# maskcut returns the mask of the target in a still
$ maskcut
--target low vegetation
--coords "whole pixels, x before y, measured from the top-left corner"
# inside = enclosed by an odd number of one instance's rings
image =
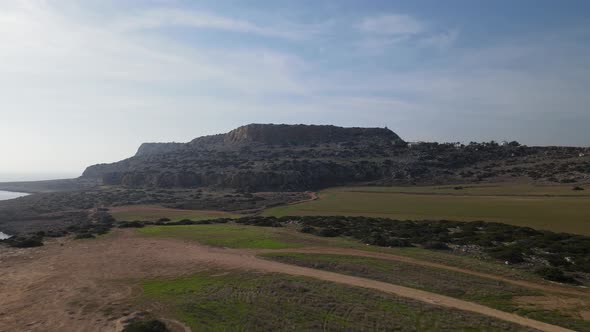
[[[170,331],[162,321],[156,320],[148,320],[146,321],[138,321],[132,322],[125,327],[122,332],[168,332]]]
[[[538,296],[543,294],[538,291],[534,291],[521,287],[494,280],[432,267],[421,266],[409,263],[364,257],[326,254],[278,253],[268,253],[261,255],[262,257],[290,264],[324,270],[377,280],[408,287],[420,289],[478,303],[498,309],[523,315],[552,324],[566,327],[576,330],[590,330],[590,323],[579,318],[579,315],[575,309],[568,308],[569,312],[564,312],[556,310],[526,310],[514,300],[527,296]]]
[[[112,208],[110,210],[111,215],[118,221],[134,221],[138,220],[145,221],[157,221],[165,217],[169,221],[191,220],[196,221],[220,218],[233,218],[238,217],[238,215],[220,211],[196,210],[173,209],[159,206],[141,205],[136,205],[132,206],[127,206]]]
[[[188,277],[173,279],[163,279],[142,281],[145,302],[159,301],[179,320],[190,326],[195,331],[307,331],[314,330],[331,331],[354,330],[391,331],[478,331],[484,328],[488,331],[521,331],[521,327],[479,315],[418,302],[375,291],[341,285],[307,278],[295,277],[279,274],[270,274],[234,273],[226,271],[207,271]]]
[[[197,226],[185,225],[178,225],[156,226],[138,229],[140,233],[150,236],[167,237],[178,238],[197,241],[200,243],[208,245],[235,248],[278,249],[285,248],[298,247],[299,245],[282,239],[280,235],[271,229],[263,229],[255,227],[231,224],[227,225],[212,224],[206,225]]]
[[[482,220],[506,223],[518,226],[561,232],[590,235],[590,191],[573,191],[571,185],[563,186],[505,185],[491,185],[463,185],[461,190],[457,190],[452,186],[372,187],[355,187],[327,189],[319,193],[320,199],[299,204],[275,207],[264,212],[264,216],[358,216],[377,217],[407,220],[442,219],[464,221]]]
[[[406,221],[378,218],[356,217],[312,217],[283,217],[279,218],[249,217],[239,219],[235,222],[252,225],[285,224],[299,224],[300,231],[324,237],[350,237],[369,245],[388,247],[407,247],[418,246],[439,250],[451,249],[460,253],[483,257],[488,257],[533,270],[540,267],[552,267],[567,273],[567,277],[561,281],[578,279],[587,281],[590,270],[590,237],[579,235],[541,231],[526,227],[521,227],[498,223],[439,221]]]

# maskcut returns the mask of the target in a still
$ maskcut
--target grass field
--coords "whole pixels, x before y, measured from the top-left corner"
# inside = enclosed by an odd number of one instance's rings
[[[148,236],[177,238],[195,241],[207,245],[235,248],[268,249],[275,249],[305,247],[323,247],[346,248],[366,251],[386,253],[414,258],[426,261],[438,262],[449,266],[462,267],[468,266],[475,271],[505,276],[517,279],[525,279],[538,281],[543,280],[537,275],[516,269],[493,261],[483,261],[474,257],[450,254],[444,251],[434,251],[416,247],[408,248],[368,246],[356,240],[342,237],[327,238],[298,232],[295,227],[286,227],[276,228],[249,226],[230,224],[219,224],[215,225],[151,226],[139,229],[137,231]]]
[[[215,224],[211,225],[192,225],[170,226],[156,226],[139,229],[140,233],[151,236],[177,238],[196,241],[206,245],[235,248],[276,249],[298,247],[299,245],[288,239],[285,239],[277,229],[261,227],[236,225],[234,224]]]
[[[388,187],[348,187],[332,188],[332,190],[339,190],[349,192],[363,192],[367,191],[372,192],[398,193],[435,194],[468,195],[479,196],[483,195],[500,196],[536,196],[547,197],[556,196],[579,197],[590,197],[590,185],[584,186],[587,190],[578,191],[572,190],[574,186],[570,185],[536,185],[528,183],[499,183],[495,184],[470,184],[452,185],[430,186],[410,186]]]
[[[190,210],[174,209],[150,205],[133,205],[129,206],[115,207],[110,209],[111,215],[118,221],[156,221],[161,218],[168,218],[173,221],[177,221],[185,219],[189,219],[195,221],[219,218],[237,218],[239,215],[227,213],[222,211]]]
[[[168,314],[187,324],[195,331],[341,331],[345,330],[366,331],[441,331],[503,331],[522,330],[522,328],[490,318],[466,312],[453,310],[360,288],[356,288],[312,279],[276,274],[256,274],[244,272],[206,271],[186,278],[147,280],[141,283],[144,293],[142,300],[150,304],[157,302],[160,308],[164,307]]]
[[[290,264],[357,276],[428,291],[466,300],[478,303],[501,310],[515,313],[552,324],[570,328],[579,331],[590,331],[590,322],[582,320],[579,311],[585,312],[590,304],[579,306],[583,299],[562,297],[558,300],[563,303],[576,303],[573,307],[564,306],[559,309],[548,310],[540,307],[522,305],[521,299],[530,299],[541,298],[546,295],[539,291],[535,291],[522,287],[462,273],[437,268],[373,258],[327,254],[279,253],[268,253],[260,256],[270,259]]]
[[[304,215],[334,215],[384,217],[398,219],[427,220],[425,219],[469,221],[480,220],[502,222],[515,225],[555,231],[590,235],[590,190],[573,191],[571,186],[494,185],[464,185],[462,190],[454,190],[453,186],[431,187],[360,187],[328,189],[320,192],[318,200],[292,205],[276,207],[265,211],[264,214],[269,216]]]
[[[195,241],[207,245],[235,248],[270,249],[275,249],[320,246],[365,249],[365,245],[352,239],[342,238],[327,238],[299,232],[294,226],[286,227],[265,227],[242,225],[231,223],[223,224],[188,225],[170,226],[150,226],[136,230],[145,235],[159,237],[176,238]]]

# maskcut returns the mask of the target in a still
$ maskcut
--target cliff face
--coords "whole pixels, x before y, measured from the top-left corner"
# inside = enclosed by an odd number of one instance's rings
[[[405,145],[405,142],[395,133],[385,128],[345,128],[328,125],[285,125],[263,124],[250,124],[231,131],[225,135],[224,142],[227,144],[249,142],[255,142],[272,145],[285,144],[297,145],[316,144],[345,142],[351,140],[379,140],[388,141],[395,145]]]
[[[143,143],[139,148],[135,156],[140,156],[156,154],[167,153],[175,151],[185,146],[185,144],[181,143]]]
[[[226,134],[199,137],[188,143],[144,143],[134,157],[115,163],[90,166],[85,170],[83,177],[101,179],[104,184],[133,186],[166,187],[218,187],[257,190],[301,190],[356,181],[375,180],[387,174],[391,167],[383,167],[381,160],[387,153],[406,146],[405,142],[390,130],[379,128],[345,128],[333,126],[252,124],[235,129]]]
[[[105,184],[138,187],[196,187],[229,188],[254,191],[301,191],[339,185],[370,182],[383,184],[420,182],[425,183],[449,183],[472,182],[509,177],[523,177],[550,182],[570,183],[590,179],[590,158],[583,148],[522,147],[517,144],[500,145],[494,142],[469,145],[426,143],[408,145],[393,132],[383,128],[344,128],[332,126],[285,125],[264,125],[254,124],[238,128],[226,134],[199,137],[188,143],[151,143],[142,145],[136,156],[115,163],[90,166],[84,171],[83,178],[101,181]]]

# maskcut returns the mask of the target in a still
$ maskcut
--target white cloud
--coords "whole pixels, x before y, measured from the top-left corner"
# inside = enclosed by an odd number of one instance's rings
[[[385,36],[416,35],[426,30],[426,25],[421,21],[411,16],[396,14],[390,14],[388,15],[375,16],[366,18],[359,24],[358,28],[363,32],[373,34]]]
[[[288,29],[282,27],[272,26],[264,26],[252,22],[214,14],[205,12],[196,11],[159,8],[141,12],[132,17],[126,17],[120,22],[116,24],[119,28],[127,30],[135,30],[159,28],[169,26],[182,26],[200,29],[211,29],[228,31],[240,33],[254,34],[262,36],[290,39],[303,39],[309,37],[312,28],[300,26],[296,27],[292,26]]]
[[[507,138],[522,139],[508,135],[504,127],[508,123],[521,135],[526,135],[526,124],[538,114],[554,119],[562,111],[562,119],[581,118],[567,123],[574,125],[590,120],[587,110],[590,98],[584,88],[590,84],[587,68],[588,47],[564,45],[559,41],[532,45],[526,40],[474,49],[452,48],[459,35],[458,29],[431,29],[429,24],[408,16],[389,15],[365,19],[359,26],[365,47],[388,53],[393,46],[399,47],[393,55],[403,54],[412,61],[415,53],[436,53],[422,63],[411,63],[401,71],[387,68],[367,70],[362,65],[375,60],[364,55],[340,53],[334,60],[329,51],[320,59],[304,56],[305,48],[349,45],[358,41],[359,35],[333,31],[346,26],[350,29],[352,22],[337,21],[332,28],[337,45],[317,37],[313,32],[325,33],[326,26],[307,26],[286,22],[269,25],[251,20],[241,20],[211,13],[162,10],[109,13],[95,16],[82,5],[75,12],[58,10],[47,2],[25,1],[26,6],[10,6],[0,3],[0,120],[0,131],[8,137],[25,137],[16,144],[11,140],[0,140],[0,151],[8,151],[11,156],[0,165],[0,170],[79,170],[89,164],[116,160],[129,156],[142,141],[186,141],[200,135],[221,132],[249,122],[308,122],[363,126],[389,126],[408,139],[456,140],[470,135],[470,139],[492,138],[495,133]],[[280,51],[269,42],[246,48],[227,46],[223,48],[168,39],[151,30],[175,25],[236,32],[282,39],[281,44],[294,41],[290,52]],[[583,134],[561,125],[568,134],[568,142],[580,142]],[[542,133],[535,133],[529,139],[547,143],[556,135],[543,139]],[[440,49],[446,52],[426,52],[425,48]],[[346,62],[342,67],[331,60]],[[394,57],[387,64],[396,65]],[[497,119],[512,119],[503,123]]]
[[[86,20],[82,17],[71,17],[44,3],[27,2],[27,6],[3,9],[0,13],[0,85],[0,94],[3,104],[0,110],[0,130],[10,137],[28,137],[17,145],[7,140],[0,140],[0,151],[11,151],[11,159],[3,161],[0,170],[31,171],[43,167],[54,170],[81,170],[85,165],[128,157],[142,140],[187,140],[202,133],[211,133],[204,128],[222,130],[220,122],[234,123],[227,117],[238,118],[237,114],[253,114],[262,99],[278,95],[307,95],[308,89],[297,73],[306,69],[306,63],[296,56],[265,48],[235,49],[231,51],[170,41],[142,31],[125,31],[108,20]],[[215,24],[229,29],[231,21],[217,20]],[[246,31],[252,27],[238,24],[231,27]],[[267,105],[276,114],[289,111]],[[255,29],[249,33],[263,33]]]
[[[365,18],[356,26],[362,33],[361,39],[356,44],[361,50],[369,54],[379,55],[385,53],[393,47],[406,42],[412,46],[442,50],[448,50],[455,42],[459,35],[459,29],[452,29],[442,32],[433,31],[431,25],[424,21],[409,15],[393,14],[374,16]]]

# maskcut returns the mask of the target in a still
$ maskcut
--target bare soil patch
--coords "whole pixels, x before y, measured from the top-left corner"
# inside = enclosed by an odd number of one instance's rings
[[[562,328],[493,309],[480,305],[428,292],[372,280],[284,264],[256,258],[257,251],[244,249],[228,249],[207,247],[190,242],[171,239],[142,237],[130,230],[118,230],[102,239],[61,242],[54,241],[41,248],[27,249],[0,249],[0,331],[116,331],[117,320],[135,311],[130,301],[137,294],[130,282],[141,278],[170,277],[189,274],[210,267],[281,273],[308,277],[376,290],[445,307],[473,312],[543,331],[569,331]]]

